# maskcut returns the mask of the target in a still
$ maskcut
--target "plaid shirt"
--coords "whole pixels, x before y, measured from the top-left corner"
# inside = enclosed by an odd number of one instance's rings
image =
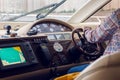
[[[109,16],[103,21],[105,22],[101,22],[103,23],[97,27],[96,28],[95,30],[91,30],[89,27],[85,32],[85,36],[89,42],[93,43],[96,42],[100,42],[109,41],[108,45],[107,43],[107,48],[105,50],[104,54],[109,54],[114,53],[120,51],[120,9],[119,9],[115,11]]]

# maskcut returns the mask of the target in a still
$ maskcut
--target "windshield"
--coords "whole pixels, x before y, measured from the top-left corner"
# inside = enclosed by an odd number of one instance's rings
[[[16,33],[22,28],[23,28],[30,23],[39,19],[42,19],[47,18],[61,20],[70,24],[75,27],[81,26],[78,24],[83,22],[82,21],[88,20],[85,22],[95,22],[95,20],[99,21],[100,24],[100,18],[102,21],[105,15],[103,17],[97,18],[99,17],[98,14],[100,13],[98,13],[94,15],[98,17],[92,17],[96,19],[90,19],[90,20],[87,18],[91,18],[92,15],[99,10],[100,10],[101,14],[104,10],[105,11],[113,10],[113,7],[109,8],[105,6],[105,8],[100,8],[105,5],[112,0],[103,0],[105,1],[99,0],[11,0],[0,0],[0,36],[2,35],[6,35],[6,33],[9,27],[8,26],[11,26],[11,32]],[[106,6],[112,6],[110,2],[110,4]],[[30,27],[32,27],[31,25]],[[7,29],[6,27],[7,26]]]
[[[53,14],[55,18],[56,17],[59,15],[61,15],[58,17],[62,17],[60,16],[67,14],[67,16],[63,16],[68,18],[81,6],[79,5],[74,5],[77,4],[82,1],[78,0],[76,1],[78,2],[74,2],[71,0],[54,0],[56,1],[50,0],[31,0],[33,1],[29,0],[11,0],[13,1],[9,0],[0,0],[1,2],[1,4],[4,3],[4,5],[1,5],[0,21],[33,21],[37,19],[48,17],[51,17]],[[83,0],[83,2],[84,2],[89,0]]]
[[[72,15],[86,4],[92,0],[74,0],[76,1],[70,0],[11,0],[13,1],[9,0],[0,0],[0,21],[8,21],[25,22],[29,22],[34,21],[38,19],[45,18],[45,17],[59,19],[65,21],[67,21]]]

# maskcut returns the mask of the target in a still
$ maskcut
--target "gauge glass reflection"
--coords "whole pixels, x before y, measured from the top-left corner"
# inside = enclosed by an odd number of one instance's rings
[[[58,40],[64,40],[64,38],[63,34],[56,34],[57,41]]]
[[[55,35],[51,34],[53,35],[49,35],[47,36],[49,40],[56,40]]]

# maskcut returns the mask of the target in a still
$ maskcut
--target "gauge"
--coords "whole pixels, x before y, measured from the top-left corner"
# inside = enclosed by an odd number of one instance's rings
[[[38,28],[34,27],[30,30],[33,31],[37,31],[37,29]]]
[[[38,29],[40,28],[40,25],[38,25],[34,26]]]
[[[48,26],[46,22],[46,24],[44,23],[41,25],[45,28],[49,27]]]
[[[42,32],[41,29],[38,29],[38,32]]]
[[[65,34],[64,35],[65,39],[67,40],[72,39],[72,38],[71,34],[67,33]]]
[[[41,23],[41,28],[40,28],[42,33],[50,32],[49,27],[47,23],[45,24],[44,22],[42,25]]]
[[[57,42],[55,42],[53,46],[54,50],[58,52],[62,52],[63,50],[63,48],[61,44]]]
[[[62,29],[61,27],[61,31],[64,31],[63,27]]]
[[[58,40],[64,40],[64,38],[63,34],[56,34],[57,41]]]
[[[49,40],[56,40],[55,36],[53,35],[49,35],[47,36]]]
[[[54,32],[54,29],[52,28],[49,29],[51,30],[49,31]]]
[[[56,30],[56,31],[63,32],[65,30],[62,30],[62,25],[57,25]]]
[[[56,25],[52,23],[51,22],[50,27],[56,28]]]

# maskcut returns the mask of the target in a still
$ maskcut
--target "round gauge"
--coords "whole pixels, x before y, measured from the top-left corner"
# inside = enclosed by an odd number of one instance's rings
[[[49,29],[51,30],[49,31],[54,32],[54,29],[52,28]]]
[[[31,30],[37,31],[37,28],[35,27],[34,26]]]
[[[53,46],[54,50],[58,52],[62,52],[63,50],[63,48],[61,44],[57,42],[55,42]]]
[[[38,29],[38,32],[42,32],[41,29]]]
[[[48,25],[44,23],[42,24],[45,29],[46,27],[47,29]]]
[[[63,27],[62,29],[61,27],[61,31],[64,31]]]
[[[38,29],[40,28],[40,25],[38,25],[34,26]]]
[[[52,23],[49,25],[54,28],[56,27],[56,25]]]

